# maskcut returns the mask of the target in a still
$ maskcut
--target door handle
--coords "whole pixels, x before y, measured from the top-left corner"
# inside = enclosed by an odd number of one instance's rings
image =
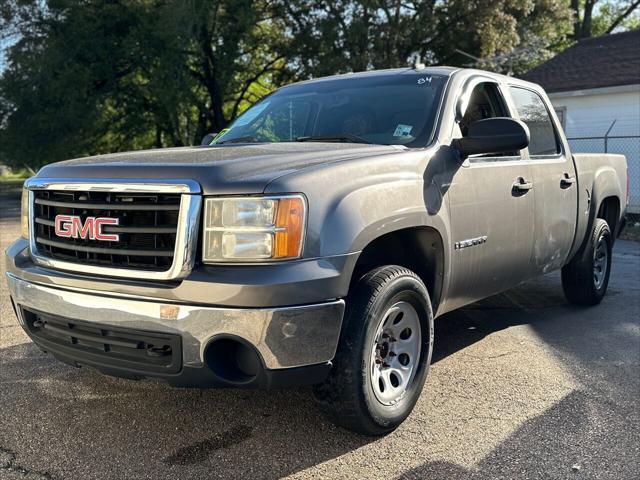
[[[576,177],[570,177],[568,173],[564,173],[564,177],[561,180],[560,184],[561,188],[568,188],[572,186],[576,181]]]
[[[533,182],[531,182],[526,180],[522,177],[518,177],[514,183],[513,184],[513,189],[519,192],[525,192],[532,189],[533,187]]]

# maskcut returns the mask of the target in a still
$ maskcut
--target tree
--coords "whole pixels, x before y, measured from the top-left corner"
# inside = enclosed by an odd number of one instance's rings
[[[486,57],[511,51],[534,38],[543,40],[543,48],[562,39],[570,27],[571,13],[568,6],[549,0],[421,0],[411,1],[389,0],[339,0],[332,2],[305,0],[283,0],[280,4],[281,13],[286,19],[295,41],[298,45],[297,65],[302,75],[316,76],[339,72],[405,66],[418,56],[428,64],[465,65],[470,57]]]
[[[149,0],[145,1],[55,0],[28,0],[9,4],[10,12],[1,10],[3,26],[11,27],[18,39],[8,52],[8,67],[0,79],[0,154],[16,166],[38,166],[56,160],[94,153],[158,146],[176,146],[197,143],[205,133],[222,129],[244,108],[285,80],[285,37],[267,2],[244,0]]]
[[[606,0],[571,0],[571,7],[574,17],[572,40],[578,40],[611,33],[618,28],[631,29],[640,27],[640,17],[638,16],[640,4],[640,0],[628,0],[624,1]]]
[[[353,71],[408,66],[418,59],[427,64],[482,67],[505,73],[522,73],[567,45],[566,36],[599,34],[621,28],[629,28],[638,20],[637,7],[640,0],[582,0],[576,1],[538,0],[59,0],[5,0],[0,3],[0,45],[5,45],[7,66],[0,74],[0,158],[18,167],[36,167],[52,161],[84,155],[132,149],[196,144],[207,133],[220,131],[242,111],[265,94],[289,81]]]

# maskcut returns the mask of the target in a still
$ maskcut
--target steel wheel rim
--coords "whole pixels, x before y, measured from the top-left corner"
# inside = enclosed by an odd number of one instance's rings
[[[600,289],[604,283],[608,266],[609,259],[608,244],[607,238],[602,234],[598,239],[594,253],[593,266],[594,284],[596,289]]]
[[[397,403],[401,400],[412,383],[419,363],[421,348],[421,327],[419,315],[414,307],[409,302],[401,301],[391,306],[382,316],[378,325],[371,350],[370,380],[375,397],[382,405],[392,405]]]

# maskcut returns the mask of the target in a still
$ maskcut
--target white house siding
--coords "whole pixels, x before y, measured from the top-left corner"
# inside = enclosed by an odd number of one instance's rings
[[[548,95],[558,114],[564,116],[564,128],[573,152],[604,152],[606,142],[606,151],[610,153],[620,153],[626,155],[629,167],[630,189],[629,212],[640,214],[640,85],[614,87],[568,92],[553,93]],[[604,136],[608,133],[609,138],[605,143]],[[614,138],[623,136],[632,138]]]

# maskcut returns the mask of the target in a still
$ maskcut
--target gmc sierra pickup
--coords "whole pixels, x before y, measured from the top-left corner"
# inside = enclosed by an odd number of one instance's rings
[[[6,252],[8,285],[19,323],[40,348],[72,366],[91,366],[107,374],[136,379],[157,377],[177,386],[272,387],[311,385],[321,408],[335,423],[365,434],[382,434],[395,428],[410,414],[425,382],[432,353],[434,317],[502,291],[538,275],[561,269],[564,292],[569,303],[596,305],[606,293],[614,240],[621,228],[628,195],[626,160],[620,155],[572,154],[545,92],[537,85],[479,70],[440,68],[377,71],[324,78],[284,87],[258,102],[206,145],[95,156],[48,165],[25,183],[22,210],[22,235]]]

